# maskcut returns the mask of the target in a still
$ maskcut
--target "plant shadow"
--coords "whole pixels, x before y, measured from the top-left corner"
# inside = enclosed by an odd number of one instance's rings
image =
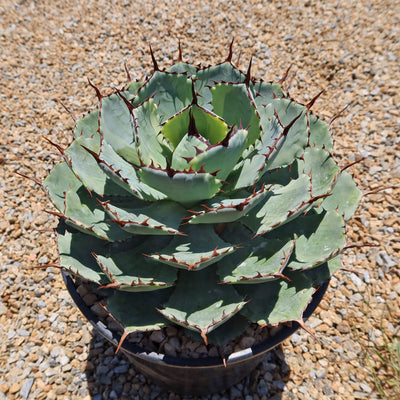
[[[280,345],[267,353],[257,368],[241,381],[225,391],[205,396],[185,396],[166,391],[141,374],[137,372],[132,364],[122,352],[115,354],[115,347],[105,339],[94,331],[90,344],[85,373],[86,373],[89,395],[94,400],[116,399],[121,400],[135,399],[140,400],[178,400],[195,399],[199,400],[238,399],[244,399],[249,396],[257,395],[259,399],[278,400],[282,398],[282,394],[290,376],[290,369],[286,362]]]

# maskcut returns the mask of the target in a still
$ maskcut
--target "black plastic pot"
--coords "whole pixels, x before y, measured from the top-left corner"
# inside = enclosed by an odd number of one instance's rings
[[[227,358],[225,367],[220,357],[213,357],[193,359],[173,357],[153,352],[147,353],[135,344],[125,341],[120,349],[133,364],[136,370],[147,376],[155,383],[168,390],[182,394],[203,395],[223,391],[238,382],[252,372],[261,361],[267,352],[292,335],[300,327],[298,323],[292,323],[292,327],[285,327],[275,335],[252,347],[232,354]],[[72,276],[67,272],[62,270],[62,275],[67,288],[72,298],[80,310],[93,326],[95,330],[110,342],[117,346],[121,338],[119,334],[108,329],[86,305],[77,291]],[[304,319],[308,318],[314,311],[320,302],[329,284],[327,280],[315,293],[312,300],[304,312]]]

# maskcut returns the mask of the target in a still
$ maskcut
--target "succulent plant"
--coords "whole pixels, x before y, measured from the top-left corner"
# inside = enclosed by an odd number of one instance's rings
[[[291,99],[279,83],[269,83],[252,78],[250,66],[245,74],[232,64],[232,44],[227,59],[219,64],[207,67],[195,66],[180,60],[165,70],[160,70],[151,51],[155,70],[145,82],[130,82],[110,95],[104,96],[94,85],[100,106],[76,122],[72,143],[65,149],[56,145],[65,160],[54,167],[42,185],[57,210],[51,212],[60,218],[58,230],[59,266],[109,291],[107,309],[124,327],[124,338],[131,332],[157,330],[169,324],[177,324],[200,335],[204,340],[221,344],[244,331],[250,323],[272,325],[296,320],[304,327],[302,316],[316,289],[341,267],[340,254],[346,247],[345,223],[356,211],[361,195],[350,174],[338,166],[332,155],[333,141],[328,124],[311,113],[310,109],[316,98],[305,106]]]

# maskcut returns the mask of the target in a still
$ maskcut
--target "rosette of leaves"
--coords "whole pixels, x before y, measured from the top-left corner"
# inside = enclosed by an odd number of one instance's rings
[[[208,67],[194,66],[179,59],[172,67],[160,71],[153,55],[154,71],[145,82],[132,82],[104,97],[96,87],[99,108],[76,122],[72,143],[65,149],[57,146],[65,160],[54,167],[42,185],[57,210],[51,212],[61,218],[58,232],[59,266],[107,290],[108,295],[107,310],[124,326],[125,338],[129,333],[161,329],[170,324],[177,324],[199,335],[206,341],[222,344],[245,330],[249,324],[272,325],[296,320],[304,327],[302,315],[317,287],[341,266],[339,256],[346,247],[345,222],[355,213],[361,194],[350,174],[338,166],[332,155],[333,142],[328,125],[309,111],[313,102],[303,105],[291,99],[278,83],[268,83],[251,77],[250,67],[245,74],[232,64],[232,45],[228,57],[223,63]]]

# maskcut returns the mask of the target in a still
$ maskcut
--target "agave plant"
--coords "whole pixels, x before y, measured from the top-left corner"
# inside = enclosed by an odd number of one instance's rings
[[[169,68],[160,70],[151,51],[155,70],[145,82],[131,81],[120,90],[104,97],[94,85],[99,101],[99,108],[76,122],[72,143],[65,150],[56,144],[65,161],[54,167],[42,185],[58,212],[50,211],[61,219],[58,229],[59,266],[103,289],[108,289],[107,309],[124,327],[123,339],[131,332],[158,330],[170,324],[177,324],[200,335],[207,342],[223,343],[244,331],[251,322],[261,326],[296,320],[304,327],[302,316],[316,289],[341,266],[339,255],[346,248],[345,223],[355,212],[361,195],[350,174],[338,166],[332,155],[333,142],[328,125],[310,112],[315,99],[305,106],[291,99],[278,83],[268,83],[251,77],[250,65],[245,74],[232,64],[232,44],[227,59],[222,63],[207,67],[195,66],[179,60]]]

